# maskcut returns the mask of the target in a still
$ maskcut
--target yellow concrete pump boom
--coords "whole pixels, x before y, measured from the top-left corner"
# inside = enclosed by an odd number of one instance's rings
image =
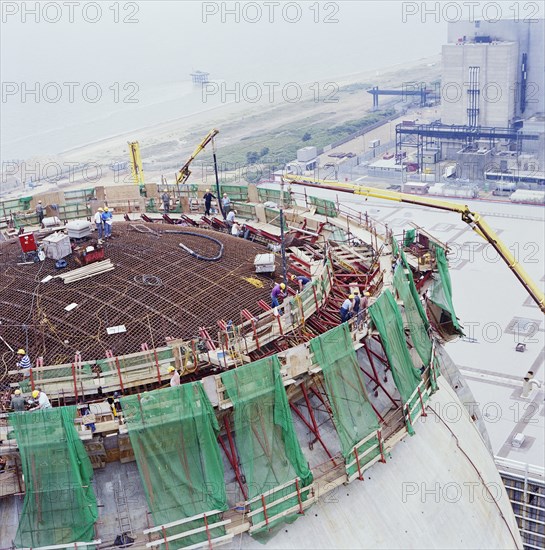
[[[144,175],[138,140],[134,142],[128,142],[130,153],[130,159],[132,176],[135,184],[140,185],[144,185]]]
[[[283,178],[295,184],[350,193],[379,199],[388,200],[411,204],[443,210],[460,214],[463,221],[467,223],[470,227],[484,239],[491,244],[537,304],[545,314],[545,298],[543,292],[526,272],[507,247],[479,213],[471,211],[467,205],[462,205],[458,203],[386,190],[363,186],[355,184],[309,178],[302,176],[292,176],[288,175]]]
[[[190,164],[195,158],[206,146],[220,131],[216,129],[212,129],[206,136],[199,144],[186,162],[176,175],[176,185],[184,184],[188,179],[191,173],[189,169]]]

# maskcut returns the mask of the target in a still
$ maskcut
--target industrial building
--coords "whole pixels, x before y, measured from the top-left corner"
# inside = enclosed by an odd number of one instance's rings
[[[526,119],[545,112],[545,97],[543,93],[545,86],[545,27],[543,19],[519,19],[512,18],[498,21],[459,21],[448,23],[448,43],[442,48],[442,104],[441,119],[444,124],[458,124],[505,127],[511,126],[520,118]],[[446,101],[447,89],[451,85],[459,87],[459,101]]]
[[[509,20],[496,22],[478,21],[462,21],[449,23],[448,42],[442,50],[441,118],[428,124],[401,124],[396,126],[396,159],[409,155],[401,164],[414,160],[427,181],[439,182],[449,177],[474,184],[481,182],[485,188],[503,181],[515,183],[525,189],[539,188],[545,184],[545,174],[543,170],[545,124],[543,116],[545,108],[543,90],[545,86],[544,43],[544,20],[523,21]]]

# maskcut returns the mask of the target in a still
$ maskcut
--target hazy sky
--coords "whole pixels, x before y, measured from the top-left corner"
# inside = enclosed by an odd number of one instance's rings
[[[328,1],[202,2],[163,0],[131,2],[108,0],[98,2],[61,0],[15,2],[1,1],[0,67],[2,90],[0,133],[0,155],[2,159],[53,152],[114,134],[198,111],[200,98],[189,98],[180,85],[196,69],[209,71],[213,80],[225,80],[227,85],[274,81],[282,84],[292,81],[302,84],[316,80],[335,79],[349,74],[379,69],[437,54],[446,41],[448,21],[479,16],[479,8],[472,13],[469,2]],[[485,17],[522,18],[533,14],[528,11],[536,2],[509,2],[481,2],[488,10]],[[84,86],[95,82],[99,84],[102,96],[97,102],[82,100]],[[136,90],[137,105],[122,102]],[[40,86],[38,98],[23,90],[36,88]],[[49,83],[48,96],[56,101],[44,100],[43,89]],[[85,92],[93,99],[96,89],[92,87]]]
[[[277,79],[296,78],[303,73],[312,79],[359,71],[361,67],[389,65],[437,53],[446,36],[446,22],[436,23],[430,15],[423,24],[420,15],[408,16],[402,21],[403,3],[395,1],[377,2],[360,1],[322,2],[199,2],[173,1],[118,2],[110,1],[99,2],[101,14],[96,11],[94,2],[74,2],[72,14],[65,2],[41,2],[40,23],[28,11],[36,2],[21,2],[17,13],[11,14],[13,1],[4,6],[1,43],[2,80],[14,81],[51,79],[75,81],[117,79],[138,81],[142,83],[184,79],[193,68],[203,68],[218,78],[251,78],[262,75]]]

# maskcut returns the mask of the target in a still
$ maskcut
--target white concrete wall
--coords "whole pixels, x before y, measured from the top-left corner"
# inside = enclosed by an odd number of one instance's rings
[[[515,117],[515,108],[518,49],[518,44],[514,42],[502,42],[489,44],[476,44],[444,45],[442,51],[443,55],[441,120],[445,124],[467,124],[468,120],[467,111],[468,105],[469,67],[479,67],[479,126],[488,126],[507,127]]]
[[[357,480],[346,486],[341,486],[322,498],[292,525],[284,525],[268,543],[262,546],[247,535],[236,536],[229,548],[311,549],[346,548],[390,548],[419,549],[423,548],[494,549],[522,548],[522,543],[508,497],[491,455],[465,409],[448,383],[441,376],[439,380],[440,390],[430,399],[428,416],[416,422],[414,437],[408,436],[393,449],[385,464],[377,463],[367,471],[363,482]]]
[[[545,111],[545,25],[543,19],[534,19],[540,14],[535,14],[530,18],[532,6],[521,3],[501,3],[505,19],[495,22],[483,20],[450,22],[448,26],[448,44],[455,44],[457,40],[465,36],[468,41],[474,40],[475,36],[489,35],[493,40],[519,43],[519,52],[515,61],[516,69],[514,82],[520,83],[521,78],[520,69],[523,53],[528,53],[528,86],[527,97],[528,101],[524,113],[520,113],[519,102],[517,98],[516,116],[522,116],[526,118]],[[515,18],[517,4],[519,20]],[[493,15],[491,9],[490,18]]]

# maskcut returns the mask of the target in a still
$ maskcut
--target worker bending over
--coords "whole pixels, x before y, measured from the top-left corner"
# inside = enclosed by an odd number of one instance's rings
[[[271,308],[275,308],[279,307],[280,303],[279,299],[283,299],[286,296],[284,292],[286,285],[283,283],[277,283],[273,288],[271,294]]]
[[[22,394],[20,389],[16,389],[13,394],[11,398],[10,405],[11,409],[15,412],[20,412],[25,411],[25,405],[26,405],[24,396]]]
[[[299,287],[299,291],[302,291],[305,286],[309,283],[310,283],[311,279],[307,277],[301,275],[297,276],[295,275],[291,275],[290,280],[297,283]]]
[[[235,218],[236,210],[230,210],[226,217],[226,222],[229,228],[233,228],[232,227],[235,222]]]
[[[168,370],[169,374],[171,375],[170,380],[170,385],[171,387],[178,386],[181,384],[180,375],[178,371],[173,367],[169,365]]]
[[[351,316],[354,306],[354,295],[350,294],[344,301],[340,308],[340,312],[341,324],[349,320]]]
[[[43,409],[41,410],[51,408],[51,405],[48,396],[43,391],[39,390],[34,390],[32,393],[32,397],[37,404],[33,408],[32,410]]]

